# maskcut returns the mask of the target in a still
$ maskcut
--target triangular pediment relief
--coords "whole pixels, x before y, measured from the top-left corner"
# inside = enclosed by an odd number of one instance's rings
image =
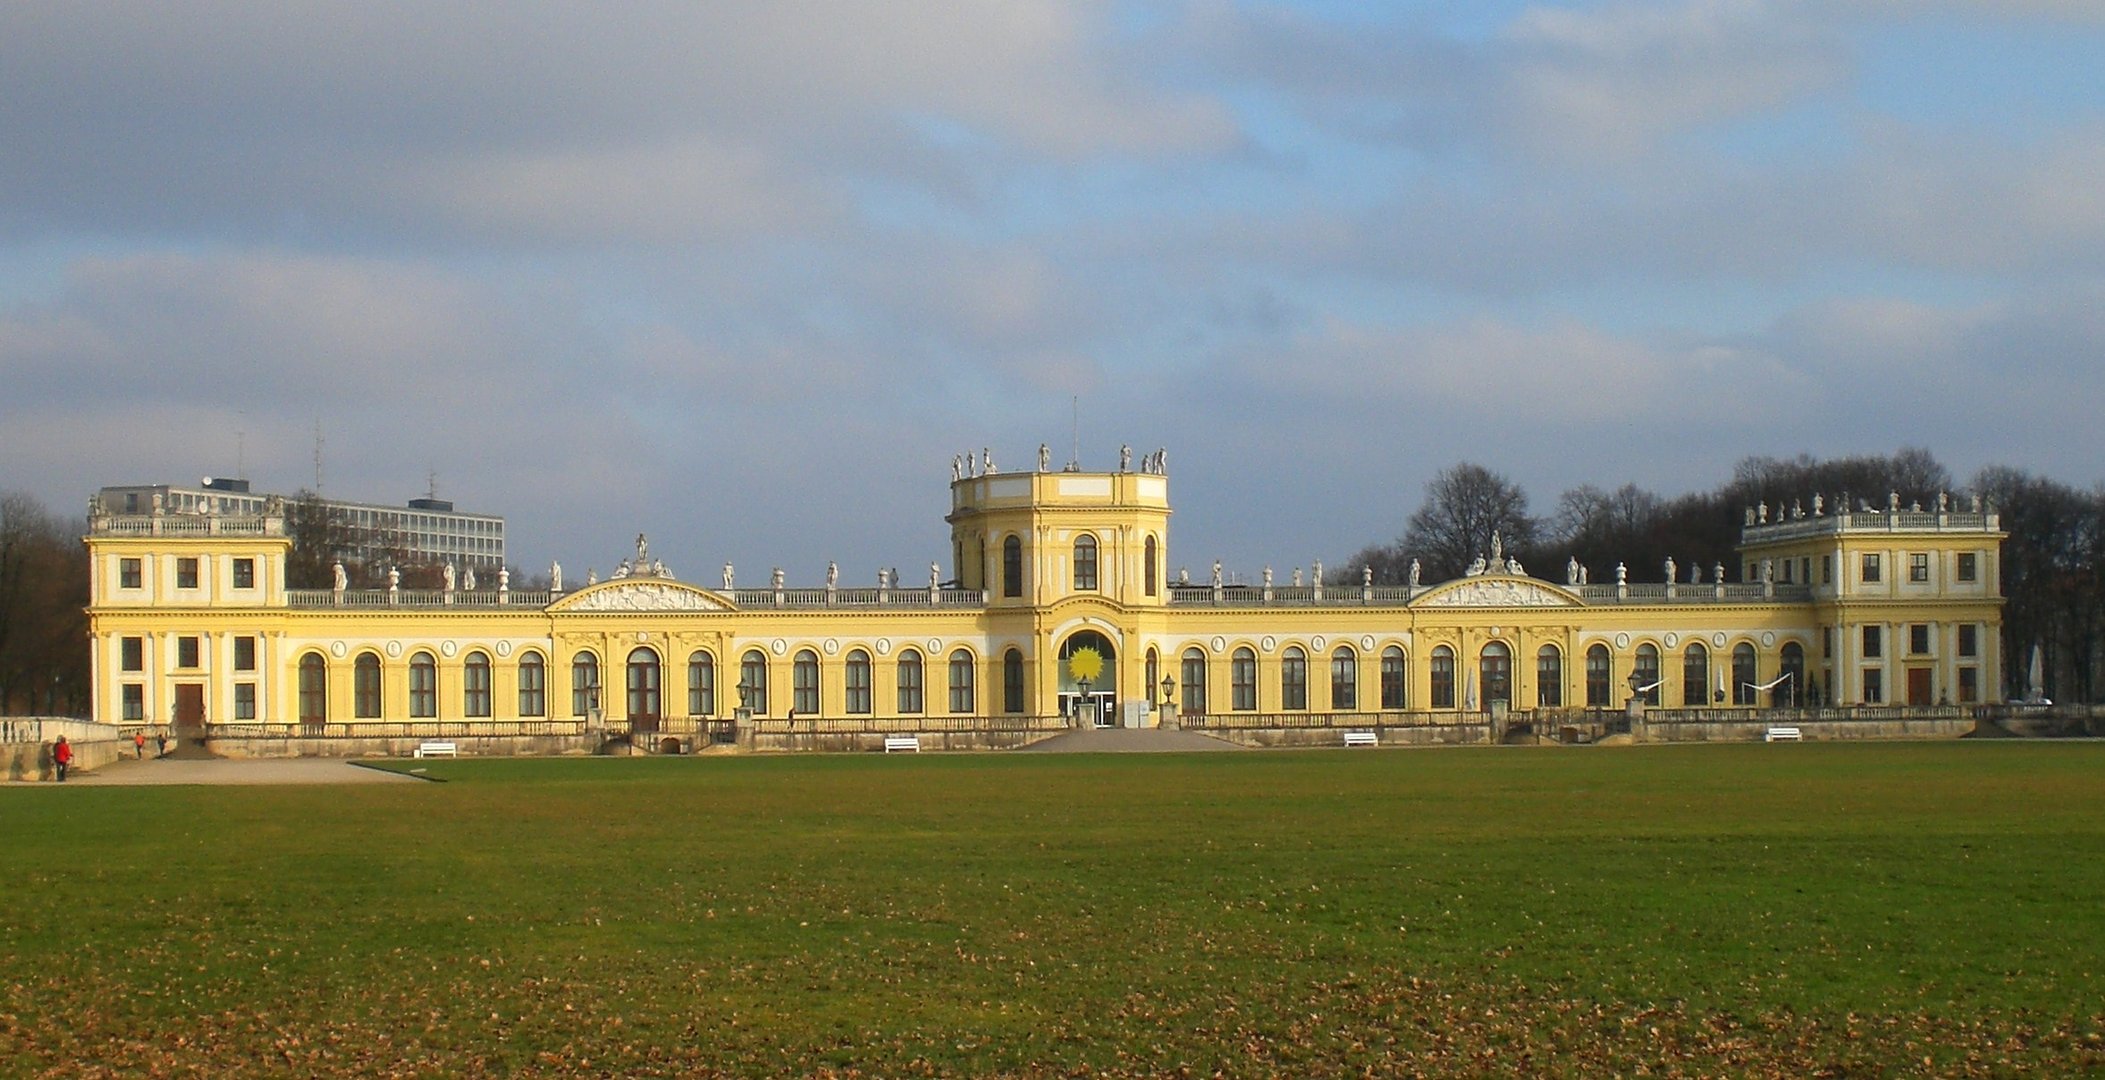
[[[1412,602],[1413,607],[1563,607],[1580,606],[1584,603],[1580,596],[1530,577],[1503,575],[1486,575],[1447,583],[1434,588]]]
[[[717,594],[698,587],[670,580],[619,579],[588,586],[556,601],[548,610],[555,612],[699,612],[736,610],[731,604]]]

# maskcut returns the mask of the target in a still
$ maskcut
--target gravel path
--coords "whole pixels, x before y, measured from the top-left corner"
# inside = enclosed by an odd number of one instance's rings
[[[88,772],[75,771],[66,783],[96,786],[161,785],[419,783],[416,778],[332,758],[239,759],[228,758],[188,759],[174,757],[157,759],[124,759]]]

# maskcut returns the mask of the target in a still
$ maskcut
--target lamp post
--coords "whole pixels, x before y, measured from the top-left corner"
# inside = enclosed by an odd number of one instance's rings
[[[739,699],[739,704],[737,712],[737,719],[743,721],[751,718],[752,712],[751,702],[755,688],[749,680],[743,679],[735,686]]]
[[[1157,722],[1158,724],[1168,721],[1164,726],[1174,726],[1175,720],[1174,696],[1176,688],[1176,682],[1172,676],[1165,674],[1159,685],[1161,693],[1160,705],[1164,719]]]
[[[1077,724],[1086,716],[1094,727],[1093,701],[1090,697],[1090,680],[1086,677],[1077,678],[1079,693],[1076,702]]]

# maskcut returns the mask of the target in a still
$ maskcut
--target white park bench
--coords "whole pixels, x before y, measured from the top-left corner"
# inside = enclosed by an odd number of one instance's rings
[[[457,748],[455,743],[450,741],[424,741],[413,752],[413,756],[417,758],[447,757],[451,758],[457,756]]]
[[[1802,733],[1799,728],[1792,726],[1769,727],[1764,733],[1764,742],[1797,741],[1802,741]]]
[[[889,735],[884,738],[883,749],[886,754],[896,751],[919,752],[921,748],[918,737],[914,735]]]
[[[1348,731],[1343,733],[1343,746],[1348,747],[1374,747],[1379,745],[1379,738],[1377,733],[1369,731]]]

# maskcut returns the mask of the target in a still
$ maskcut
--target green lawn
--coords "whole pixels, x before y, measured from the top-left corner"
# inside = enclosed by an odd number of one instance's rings
[[[1974,743],[1128,755],[946,755],[428,762],[443,784],[259,788],[76,788],[0,791],[0,1069],[6,1075],[735,1075],[1430,1074],[1997,1075],[2105,1070],[2105,744]]]

